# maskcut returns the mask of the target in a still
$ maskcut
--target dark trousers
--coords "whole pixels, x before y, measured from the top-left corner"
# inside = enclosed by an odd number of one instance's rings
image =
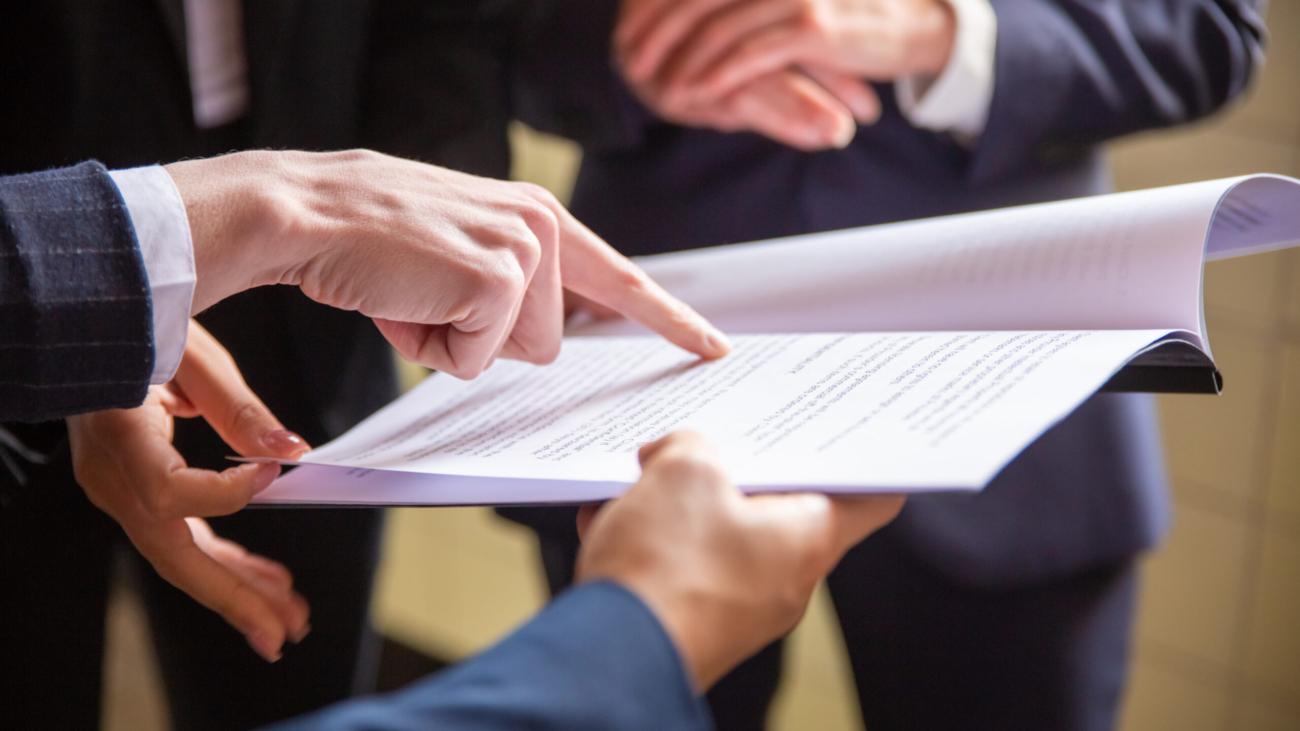
[[[131,548],[116,523],[92,506],[73,478],[62,423],[25,428],[22,436],[41,449],[55,451],[49,466],[26,466],[28,484],[19,487],[7,470],[0,468],[0,729],[97,729],[99,725],[105,614],[113,556],[126,545],[136,565],[176,731],[231,731],[256,727],[297,715],[371,689],[379,645],[368,625],[370,591],[379,556],[383,512],[375,509],[253,509],[210,521],[216,533],[287,566],[312,608],[312,631],[300,645],[286,647],[281,661],[268,665],[220,617],[161,580]],[[222,303],[199,319],[234,355],[251,387],[288,427],[318,445],[383,403],[394,386],[386,346],[363,347],[346,329],[355,313],[323,313],[318,317],[301,317],[302,308],[315,306],[296,292],[261,287]],[[177,420],[175,444],[192,466],[224,470],[232,452],[202,420]],[[319,393],[336,395],[333,409],[318,407]],[[323,355],[312,358],[305,348],[322,346]]]
[[[175,729],[251,729],[344,699],[373,683],[377,642],[368,628],[369,591],[378,554],[383,512],[372,510],[254,510],[212,521],[217,533],[284,563],[294,572],[295,586],[312,603],[312,631],[299,646],[287,646],[280,662],[267,664],[217,615],[166,583],[133,551],[115,522],[91,505],[72,478],[66,455],[38,472],[16,500],[0,510],[0,729],[99,729],[105,617],[113,556],[125,546],[137,565]]]
[[[827,581],[845,639],[866,729],[873,731],[1103,731],[1114,727],[1125,683],[1137,576],[1133,562],[1122,562],[1039,583],[994,590],[964,586],[915,559],[888,526],[849,552]],[[710,691],[709,698],[718,731],[756,731],[763,728],[781,675],[782,649],[778,641],[738,667]],[[553,592],[571,583],[578,544],[571,508],[501,510],[502,514],[538,528],[543,561]]]

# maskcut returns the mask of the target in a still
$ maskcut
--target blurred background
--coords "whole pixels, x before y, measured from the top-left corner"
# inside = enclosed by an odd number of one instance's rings
[[[1121,725],[1122,731],[1300,731],[1300,249],[1208,264],[1205,275],[1205,310],[1213,348],[1227,382],[1222,396],[1161,396],[1160,407],[1176,512],[1169,541],[1145,561],[1132,673]],[[390,688],[484,648],[525,620],[543,604],[547,592],[532,532],[496,517],[487,509],[398,509],[389,512],[384,559],[372,610],[375,626],[386,638],[380,685]],[[1271,40],[1267,65],[1244,103],[1203,124],[1125,139],[1111,146],[1117,188],[1129,190],[1258,172],[1300,176],[1300,1],[1272,0],[1267,11]],[[774,731],[862,729],[833,612],[822,589],[792,639],[772,725]],[[104,726],[105,731],[164,731],[169,726],[141,608],[125,580],[118,582],[110,612]],[[581,153],[576,145],[517,126],[512,130],[513,178],[538,182],[566,200]],[[402,372],[408,388],[425,374],[407,365]]]

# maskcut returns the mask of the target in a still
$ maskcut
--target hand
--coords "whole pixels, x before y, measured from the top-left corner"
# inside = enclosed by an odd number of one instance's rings
[[[874,122],[879,114],[879,102],[871,88],[852,78],[838,78],[828,73],[820,84],[803,71],[782,69],[753,80],[740,88],[718,99],[702,99],[693,94],[673,93],[656,76],[641,82],[628,80],[629,86],[642,102],[661,118],[680,125],[713,129],[725,132],[749,131],[761,134],[783,144],[805,151],[847,147],[856,133],[855,119],[865,123]],[[841,99],[851,99],[853,111]],[[832,94],[827,88],[839,89],[839,95]]]
[[[800,67],[886,82],[902,76],[939,73],[946,65],[956,34],[955,13],[944,0],[644,0],[626,0],[615,35],[615,52],[629,77],[641,81],[662,73],[671,60],[670,77],[663,80],[668,93],[693,93],[704,98],[721,98],[751,81],[781,68]]]
[[[249,553],[237,545],[216,537],[204,521],[191,516],[223,515],[237,511],[280,473],[276,464],[246,464],[218,472],[189,468],[171,443],[173,417],[203,416],[226,442],[242,455],[296,459],[309,449],[302,439],[287,431],[248,388],[227,352],[202,328],[191,321],[184,357],[172,382],[151,388],[143,406],[132,409],[99,411],[67,419],[76,477],[92,502],[118,521],[134,545],[163,578],[219,614],[244,635],[252,648],[269,661],[278,660],[284,640],[299,641],[307,633],[309,609],[304,599],[292,590],[292,576],[282,565]]]
[[[804,613],[817,582],[829,572],[848,549],[894,518],[903,505],[902,496],[837,498],[816,494],[744,496],[722,474],[710,445],[697,435],[682,431],[642,447],[643,478],[626,493],[599,510],[587,505],[579,514],[578,526],[583,542],[577,565],[577,581],[610,578],[634,592],[652,609],[674,641],[700,690],[708,688],[731,668],[795,626]]]
[[[193,306],[196,312],[233,293],[264,284],[293,284],[319,302],[371,316],[404,358],[461,378],[473,378],[500,356],[547,364],[559,354],[562,326],[562,292],[565,288],[618,311],[701,357],[716,358],[730,350],[726,338],[692,310],[666,293],[639,269],[574,219],[550,194],[537,186],[482,178],[367,151],[319,153],[261,151],[167,165],[185,203],[193,238],[198,282]]]
[[[955,37],[956,21],[950,6],[937,0],[625,0],[614,36],[615,55],[632,90],[655,112],[674,122],[729,131],[746,128],[803,150],[845,146],[853,135],[852,121],[871,125],[879,116],[881,102],[863,78],[884,82],[909,74],[938,73],[946,64]],[[750,100],[739,124],[723,111],[737,107],[737,95],[762,97]],[[825,93],[813,96],[795,88],[797,77],[820,86]],[[759,93],[750,87],[762,79],[767,88]],[[780,74],[781,82],[771,83],[772,74]]]

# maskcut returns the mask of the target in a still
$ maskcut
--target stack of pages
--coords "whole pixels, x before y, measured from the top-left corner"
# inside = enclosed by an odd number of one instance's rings
[[[715,443],[734,482],[747,492],[810,490],[832,493],[883,493],[981,489],[1023,449],[1099,390],[1217,394],[1224,384],[1211,355],[1201,306],[1204,261],[1300,244],[1300,180],[1261,175],[649,257],[639,262],[656,280],[732,336],[735,351],[719,361],[703,362],[629,323],[574,323],[557,362],[543,367],[502,360],[472,382],[437,374],[345,435],[315,450],[256,499],[256,503],[362,505],[542,504],[606,499],[620,494],[638,475],[637,447],[675,429],[694,429]]]

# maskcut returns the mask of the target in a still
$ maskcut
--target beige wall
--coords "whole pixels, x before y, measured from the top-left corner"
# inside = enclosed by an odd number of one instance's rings
[[[1226,377],[1222,397],[1166,396],[1160,404],[1176,509],[1171,539],[1145,566],[1133,680],[1125,715],[1125,729],[1242,730],[1300,729],[1300,250],[1209,264],[1205,277],[1206,318],[1215,355]],[[1300,176],[1300,1],[1274,0],[1269,15],[1272,42],[1267,69],[1243,106],[1216,120],[1180,132],[1145,135],[1113,145],[1117,184],[1127,190],[1258,171]]]

